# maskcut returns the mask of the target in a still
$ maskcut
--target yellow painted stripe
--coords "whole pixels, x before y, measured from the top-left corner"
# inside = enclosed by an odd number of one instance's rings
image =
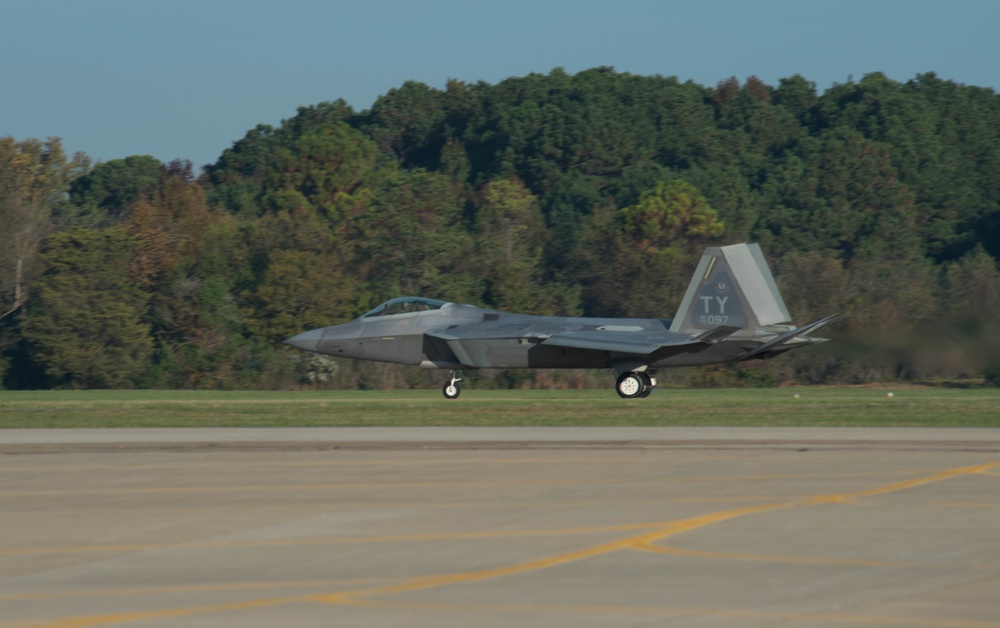
[[[979,474],[1000,466],[1000,461],[947,470],[935,474],[879,487],[853,492],[841,494],[815,496],[803,499],[802,504],[809,505],[843,502],[847,500],[875,496],[916,487],[964,475]]]
[[[548,568],[640,545],[730,519],[769,510],[787,507],[789,504],[773,504],[724,511],[677,521],[645,534],[519,564],[484,570],[424,577],[405,583],[363,590],[316,595],[309,599],[323,603],[353,604],[359,598],[434,588],[447,585],[473,582]]]

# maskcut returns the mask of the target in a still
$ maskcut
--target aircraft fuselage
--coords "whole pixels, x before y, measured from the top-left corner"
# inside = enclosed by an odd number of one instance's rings
[[[668,342],[683,340],[687,335],[668,331],[671,320],[532,316],[487,310],[468,305],[446,304],[441,309],[362,318],[346,323],[308,332],[291,344],[297,347],[333,356],[446,369],[481,368],[618,368],[624,357],[612,351],[597,352],[589,349],[546,345],[542,342],[554,333],[595,331],[624,336],[637,332],[654,333],[646,339]],[[736,358],[758,343],[734,339],[697,351],[672,354],[648,364],[649,368],[696,365],[721,362]]]

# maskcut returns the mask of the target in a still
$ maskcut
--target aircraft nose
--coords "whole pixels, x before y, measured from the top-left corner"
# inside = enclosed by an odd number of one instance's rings
[[[284,341],[285,343],[302,350],[316,352],[318,347],[318,342],[322,339],[324,328],[320,328],[307,331],[290,338]]]

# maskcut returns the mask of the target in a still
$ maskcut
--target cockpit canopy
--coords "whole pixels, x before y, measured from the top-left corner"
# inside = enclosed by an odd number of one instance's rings
[[[419,297],[399,297],[390,300],[380,305],[363,315],[362,318],[369,318],[394,315],[399,314],[437,310],[449,303],[447,302],[438,300]]]

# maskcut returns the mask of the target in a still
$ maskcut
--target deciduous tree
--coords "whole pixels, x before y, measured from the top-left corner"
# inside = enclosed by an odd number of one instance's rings
[[[141,383],[148,368],[152,350],[150,326],[143,322],[148,295],[137,286],[128,271],[136,242],[123,229],[115,228],[101,230],[79,228],[54,235],[46,241],[42,258],[47,269],[37,283],[36,292],[24,324],[24,335],[30,346],[32,358],[44,367],[53,384],[78,388],[131,388]]]

